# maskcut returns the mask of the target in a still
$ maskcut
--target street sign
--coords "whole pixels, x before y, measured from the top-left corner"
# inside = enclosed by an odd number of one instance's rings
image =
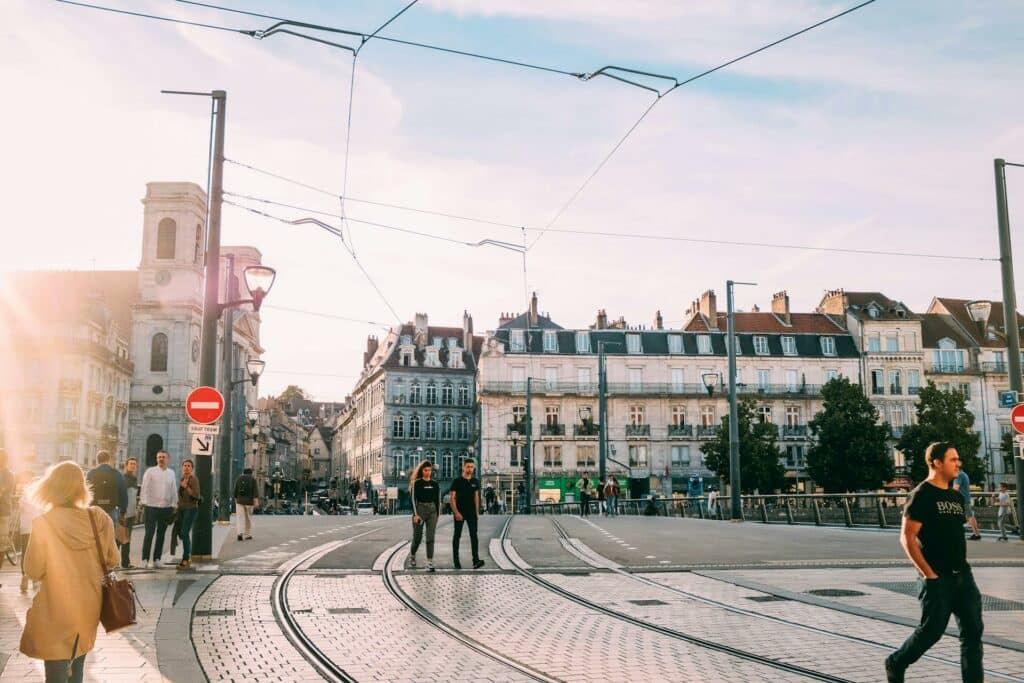
[[[224,399],[222,395],[215,387],[201,386],[191,391],[186,400],[186,412],[189,418],[194,422],[202,424],[210,424],[217,421],[222,416],[224,409]]]
[[[1015,434],[1013,438],[1014,443],[1019,444],[1024,444],[1024,434]]]
[[[218,424],[212,424],[210,425],[193,423],[189,425],[189,434],[196,434],[217,436],[220,432],[220,428]]]
[[[191,438],[191,454],[197,456],[211,456],[213,453],[214,435],[193,434]]]
[[[1018,404],[1011,410],[1010,417],[1011,426],[1019,433],[1024,433],[1024,404]]]
[[[1017,404],[1017,392],[1011,390],[999,392],[999,403],[1000,407],[1007,407],[1011,408]]]

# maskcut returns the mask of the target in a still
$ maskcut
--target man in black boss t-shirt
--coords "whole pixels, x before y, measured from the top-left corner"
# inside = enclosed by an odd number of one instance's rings
[[[929,466],[929,477],[911,492],[905,508],[901,537],[901,545],[920,575],[919,599],[922,607],[921,622],[914,632],[898,650],[885,660],[888,683],[902,683],[906,669],[920,658],[943,635],[951,615],[955,615],[960,630],[962,679],[965,683],[983,680],[981,635],[983,631],[981,597],[966,558],[966,545],[962,529],[966,518],[963,495],[948,487],[960,471],[961,462],[955,447],[947,442],[935,442],[926,449],[925,458]]]
[[[475,464],[473,460],[467,459],[463,464],[462,476],[455,479],[450,488],[450,502],[454,518],[453,549],[453,564],[455,569],[461,569],[459,550],[461,534],[464,525],[468,527],[471,545],[473,564],[474,570],[485,564],[479,557],[478,548],[477,525],[479,517],[480,497],[480,487],[479,482],[474,476]]]

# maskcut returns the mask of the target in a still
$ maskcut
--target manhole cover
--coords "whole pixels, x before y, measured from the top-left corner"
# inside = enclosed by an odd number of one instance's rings
[[[790,599],[784,597],[773,595],[763,595],[759,596],[748,596],[746,599],[757,602],[766,602],[783,601],[787,601]]]
[[[368,609],[360,607],[350,607],[346,608],[328,608],[327,611],[330,614],[365,614],[369,613]]]
[[[629,603],[640,606],[662,606],[670,604],[661,600],[653,599],[641,599],[639,600],[628,600]]]
[[[219,610],[196,610],[194,614],[198,617],[230,616],[235,616],[235,610],[231,609],[221,609]]]
[[[859,591],[847,589],[830,589],[816,589],[807,591],[808,594],[824,597],[847,597],[864,596],[866,593]]]

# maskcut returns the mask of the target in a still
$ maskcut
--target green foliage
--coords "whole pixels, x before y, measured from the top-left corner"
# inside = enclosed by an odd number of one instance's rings
[[[781,454],[777,446],[778,429],[774,424],[758,422],[755,416],[755,404],[752,399],[742,398],[737,405],[741,483],[742,492],[748,493],[757,490],[762,493],[768,493],[782,489],[785,479],[785,471],[780,461]],[[715,439],[705,442],[700,449],[704,455],[706,466],[720,476],[729,479],[729,417],[722,418],[721,426]]]
[[[298,399],[301,400],[307,398],[307,393],[300,387],[296,385],[290,385],[276,398],[280,402],[285,402]]]
[[[963,468],[973,482],[983,482],[986,474],[985,464],[977,455],[980,448],[980,436],[973,430],[974,416],[967,407],[965,395],[958,390],[944,391],[939,389],[930,380],[926,387],[922,387],[917,406],[917,424],[907,427],[897,445],[902,450],[911,469],[911,477],[916,483],[927,478],[929,468],[924,459],[924,451],[930,443],[936,441],[945,441],[954,444],[961,459]]]
[[[858,385],[852,384],[847,377],[838,376],[823,386],[823,409],[808,423],[816,441],[807,454],[807,473],[829,493],[876,489],[894,477],[894,468],[886,443],[891,431],[888,424],[878,424],[878,413]]]

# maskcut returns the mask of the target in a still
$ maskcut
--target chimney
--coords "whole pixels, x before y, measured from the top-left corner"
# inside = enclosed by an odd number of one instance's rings
[[[783,290],[774,294],[772,298],[772,312],[788,325],[792,325],[790,310],[790,303],[787,291]]]
[[[370,335],[367,339],[367,344],[366,351],[364,354],[364,369],[368,366],[379,346],[379,341],[376,336]]]
[[[823,313],[837,316],[845,316],[847,305],[847,298],[843,289],[827,290],[825,295],[819,305],[819,308]]]
[[[759,305],[755,304],[752,307],[751,312],[755,313],[759,313],[760,311]]]
[[[507,312],[503,312],[499,319],[499,328],[514,320],[517,315]]]
[[[472,351],[473,322],[472,317],[468,312],[464,310],[463,321],[463,348],[468,351]]]
[[[717,315],[716,298],[714,290],[706,290],[701,296],[699,300],[698,307],[699,312],[707,319],[707,324],[710,330],[719,330]]]
[[[655,317],[654,324],[654,330],[663,330],[664,328],[663,322],[663,318],[660,310],[658,310]]]
[[[595,328],[599,330],[607,329],[607,315],[604,309],[599,309],[597,313]]]
[[[428,317],[426,313],[415,313],[415,323],[414,342],[419,346],[425,346],[429,344],[428,333]]]
[[[533,327],[537,326],[539,321],[538,306],[538,298],[536,292],[533,292],[530,303],[529,314],[529,325]]]

